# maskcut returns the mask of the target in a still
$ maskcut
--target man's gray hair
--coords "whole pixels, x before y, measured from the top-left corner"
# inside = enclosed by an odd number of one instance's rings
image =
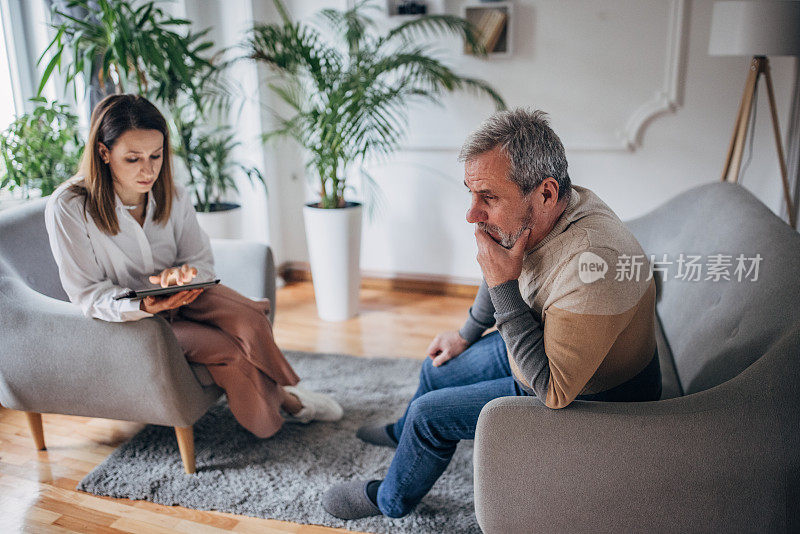
[[[571,181],[567,171],[568,166],[563,145],[554,131],[550,128],[546,112],[524,108],[516,109],[497,112],[483,122],[478,129],[468,136],[459,154],[459,161],[466,162],[499,146],[510,162],[510,170],[509,179],[518,185],[522,193],[526,195],[535,189],[548,177],[554,178],[559,186],[558,200],[570,197]]]

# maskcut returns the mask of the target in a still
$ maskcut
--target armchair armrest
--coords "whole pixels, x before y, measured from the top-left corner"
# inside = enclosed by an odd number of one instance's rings
[[[0,277],[0,403],[9,408],[42,413],[56,413],[137,421],[172,426],[190,426],[222,392],[217,387],[203,388],[194,376],[168,324],[158,317],[123,323],[112,323],[84,317],[74,305],[47,297],[32,290],[15,277]]]
[[[276,275],[273,255],[270,247],[262,243],[238,240],[212,239],[211,244],[215,262],[215,270],[222,283],[242,294],[251,298],[267,298],[271,301],[270,314],[270,321],[274,322],[275,309]]]
[[[544,532],[711,531],[745,530],[779,532],[800,528],[800,438],[800,361],[797,357],[800,328],[784,338],[739,376],[717,387],[685,397],[646,403],[575,402],[562,410],[551,410],[532,397],[510,397],[493,400],[483,408],[476,431],[474,461],[476,514],[484,533]]]

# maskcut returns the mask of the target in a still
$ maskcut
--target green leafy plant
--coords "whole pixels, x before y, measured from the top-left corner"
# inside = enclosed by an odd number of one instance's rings
[[[134,92],[162,104],[173,127],[173,148],[186,167],[189,187],[196,193],[198,211],[208,211],[215,200],[231,189],[230,172],[237,164],[230,160],[230,151],[235,145],[229,137],[209,132],[205,125],[214,111],[223,116],[227,115],[233,98],[231,84],[224,75],[229,63],[222,60],[222,53],[206,57],[215,44],[205,38],[209,29],[192,33],[188,20],[169,17],[154,1],[140,2],[124,0],[69,0],[64,6],[69,9],[80,8],[88,15],[79,18],[55,5],[53,10],[56,34],[40,58],[41,63],[49,50],[54,51],[44,70],[39,89],[40,93],[55,69],[64,67],[66,88],[75,88],[76,77],[82,73],[85,80],[95,80],[102,88],[110,80],[116,93]],[[249,176],[255,176],[253,169],[238,165]]]
[[[226,208],[224,201],[226,194],[230,191],[238,192],[235,178],[238,173],[246,176],[252,183],[256,181],[266,185],[262,174],[257,168],[246,166],[232,159],[232,153],[240,145],[228,128],[219,128],[208,131],[204,131],[191,122],[181,122],[176,127],[181,142],[176,150],[176,154],[190,171],[187,187],[194,197],[195,209],[200,212],[220,211]]]
[[[289,117],[277,116],[279,127],[263,138],[286,137],[296,140],[308,153],[307,166],[315,172],[321,208],[343,208],[348,169],[354,164],[362,165],[367,158],[387,156],[396,150],[407,128],[409,104],[414,101],[438,102],[443,93],[458,90],[472,90],[490,97],[499,109],[505,107],[502,97],[484,81],[459,75],[430,54],[428,46],[417,44],[420,38],[458,34],[479,54],[486,53],[479,44],[476,31],[467,20],[452,15],[430,15],[406,21],[383,35],[375,35],[375,22],[364,12],[372,7],[362,0],[351,9],[344,11],[325,9],[319,12],[316,25],[293,21],[281,0],[274,0],[281,22],[255,26],[244,44],[248,57],[265,64],[277,74],[277,79],[268,86],[291,111]],[[335,35],[328,39],[323,28],[331,29]]]
[[[83,142],[79,133],[77,116],[71,113],[67,106],[56,103],[49,103],[43,98],[32,99],[37,105],[32,111],[17,118],[0,136],[0,189],[5,188],[9,190],[20,188],[27,199],[32,189],[39,189],[43,197],[51,194],[59,184],[72,176],[77,170],[80,160]]]
[[[213,47],[213,42],[203,40],[209,29],[195,33],[188,30],[189,20],[170,17],[153,1],[137,3],[121,0],[68,0],[65,8],[83,10],[88,16],[79,18],[55,5],[53,11],[54,19],[62,22],[53,25],[56,34],[39,59],[40,64],[51,48],[53,53],[43,72],[39,87],[39,95],[57,66],[64,74],[65,83],[73,88],[76,77],[81,73],[87,82],[95,78],[103,88],[108,81],[112,83],[117,93],[132,91],[174,106],[181,94],[189,94],[199,105],[201,101],[198,73],[213,71],[211,62],[201,53]],[[187,27],[186,34],[175,31]]]

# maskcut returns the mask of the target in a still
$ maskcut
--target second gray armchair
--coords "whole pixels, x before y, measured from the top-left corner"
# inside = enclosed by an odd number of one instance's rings
[[[45,446],[40,414],[54,413],[125,420],[175,427],[184,467],[187,473],[195,472],[192,426],[222,394],[203,366],[189,365],[168,324],[159,317],[124,323],[112,323],[84,317],[79,308],[67,302],[50,249],[44,222],[45,200],[39,200],[0,213],[0,405],[26,412],[36,446],[42,450]],[[217,241],[212,243],[218,276],[229,286],[252,298],[268,298],[273,302],[270,320],[274,319],[275,271],[271,250],[265,244]]]

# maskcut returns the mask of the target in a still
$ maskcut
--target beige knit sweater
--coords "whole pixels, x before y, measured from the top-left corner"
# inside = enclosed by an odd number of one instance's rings
[[[655,351],[655,285],[649,271],[649,264],[639,243],[610,208],[589,189],[574,186],[568,206],[547,236],[525,255],[521,278],[489,289],[481,288],[460,335],[472,343],[495,320],[506,343],[511,368],[517,381],[528,391],[535,394],[549,407],[560,408],[569,405],[578,395],[604,392],[633,378],[652,361]],[[486,303],[487,293],[491,300],[491,307]]]

